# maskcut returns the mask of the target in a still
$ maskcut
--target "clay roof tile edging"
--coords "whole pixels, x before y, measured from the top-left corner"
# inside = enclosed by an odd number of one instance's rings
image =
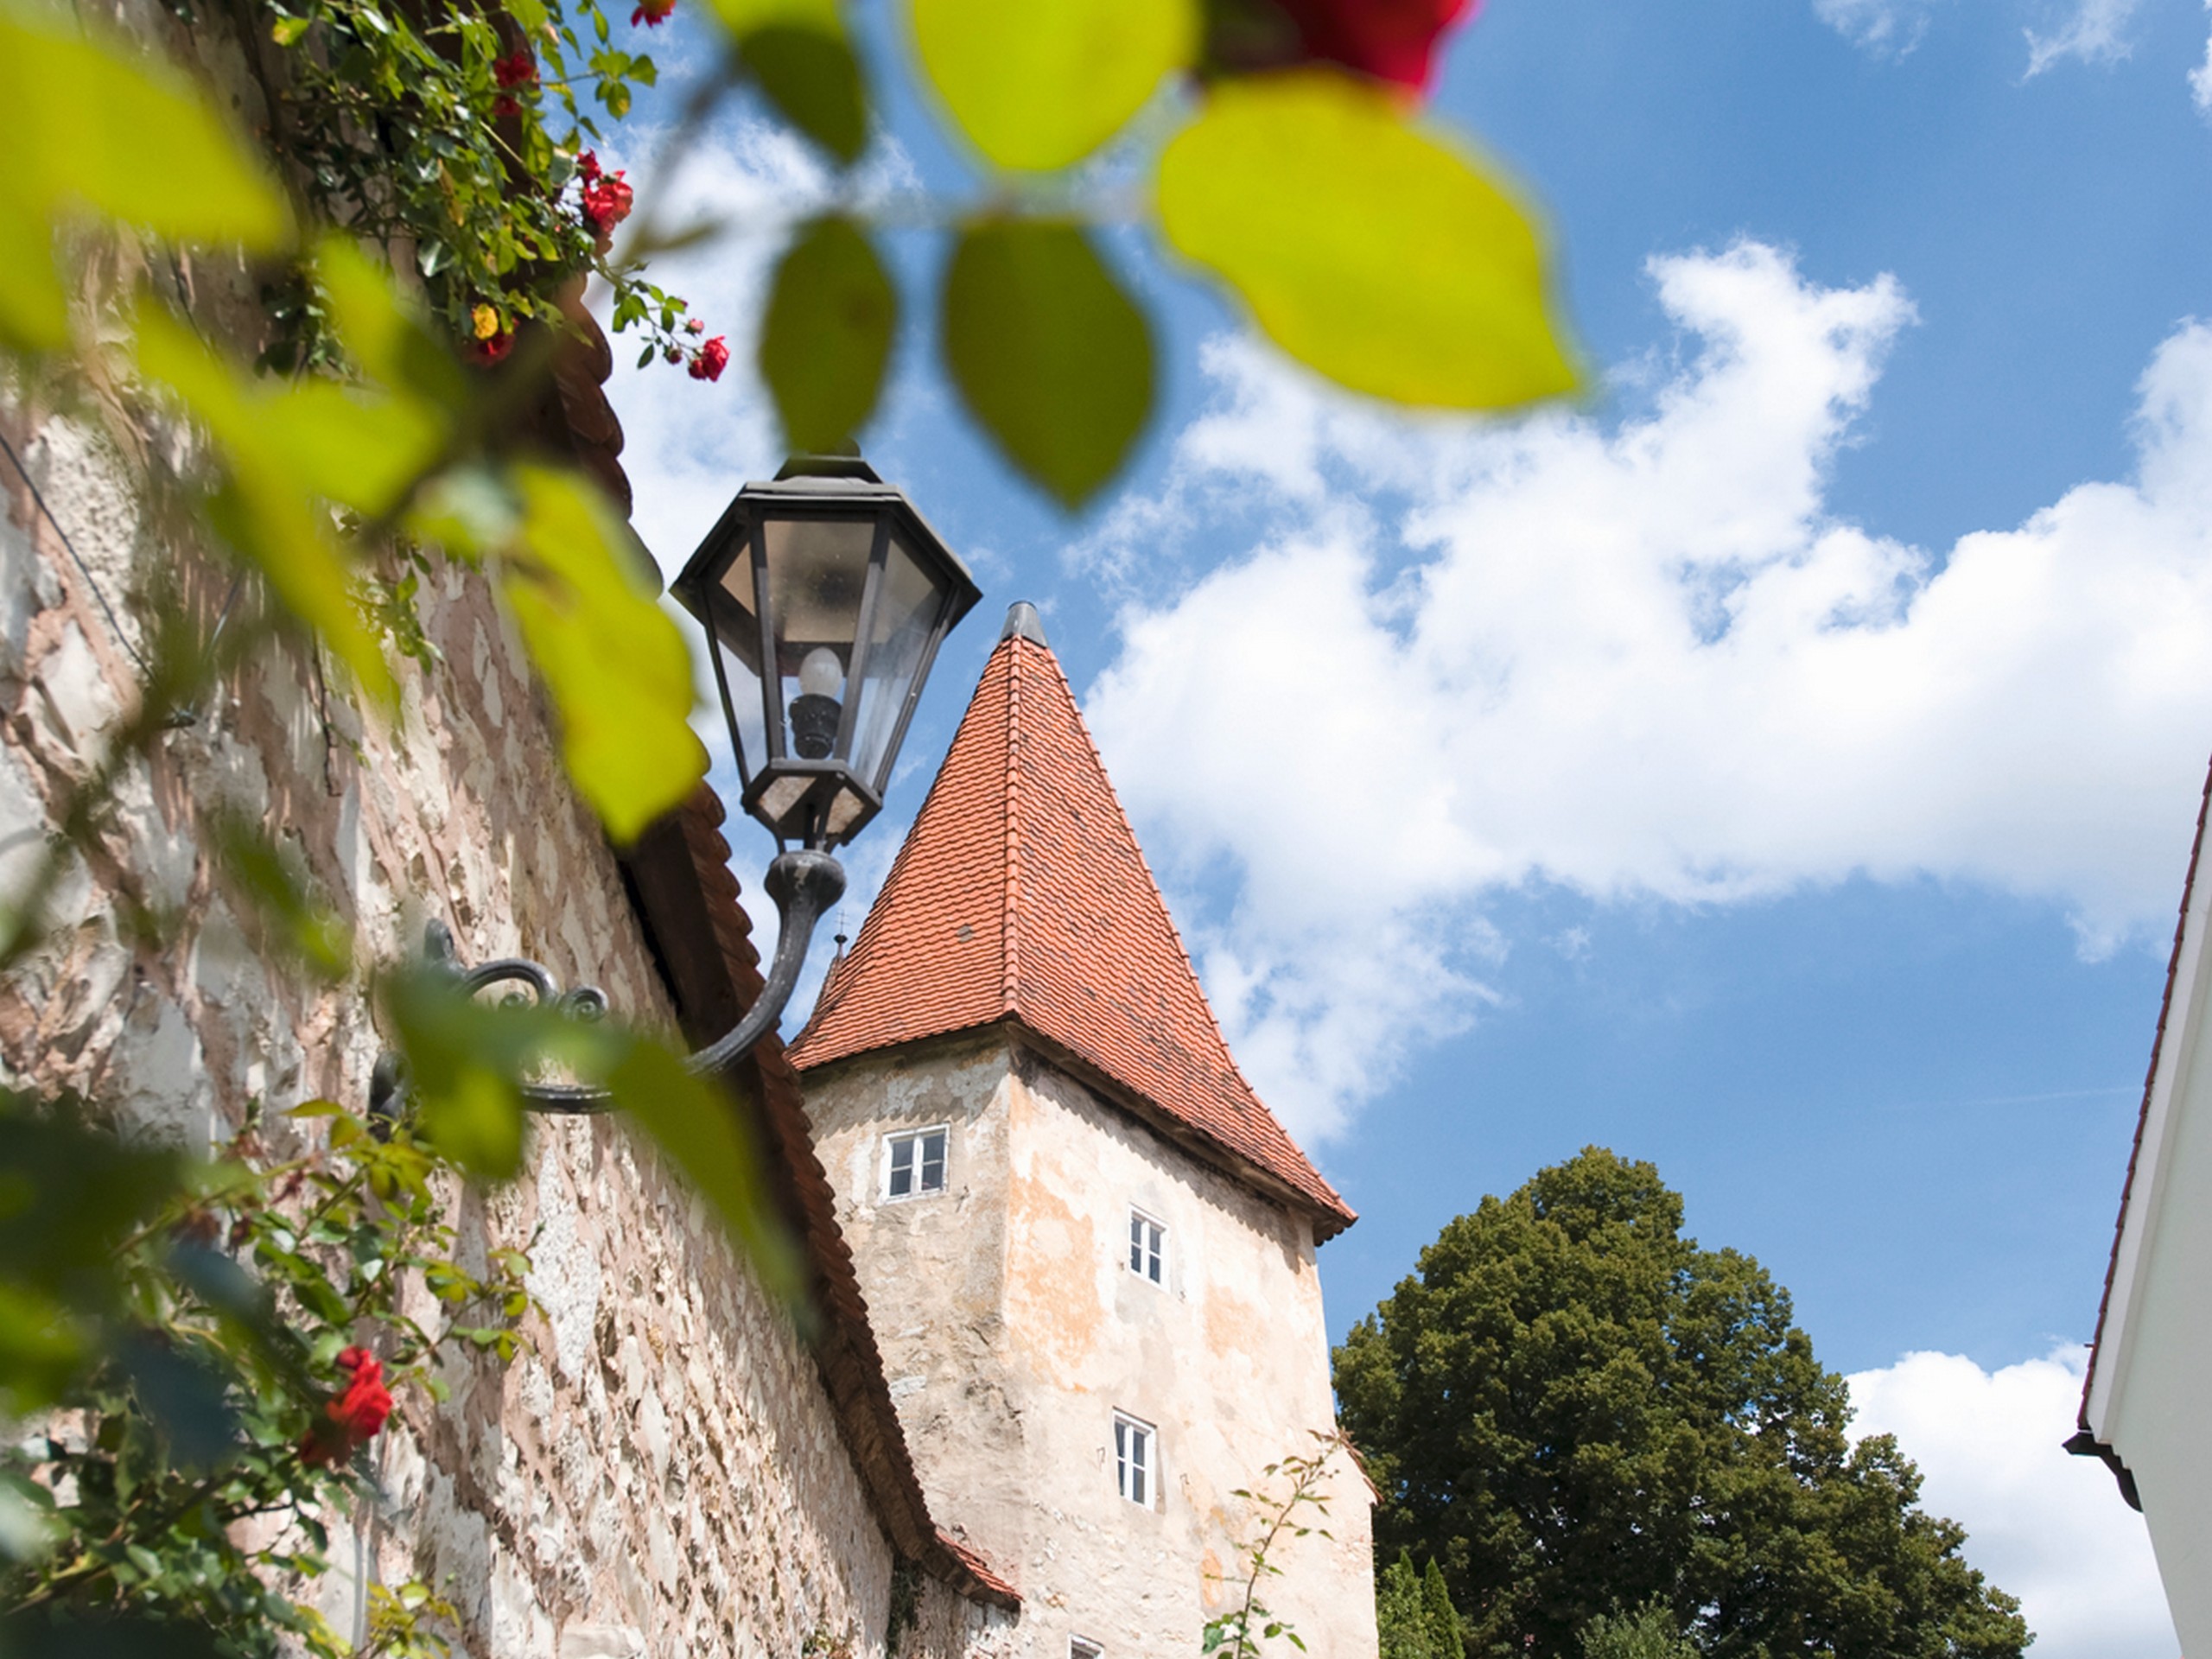
[[[1048,645],[1010,626],[987,664],[951,745],[851,950],[790,1052],[801,1072],[860,1054],[1014,1020],[1262,1179],[1255,1185],[1312,1211],[1317,1240],[1333,1236],[1357,1217],[1261,1102],[1235,1059],[1065,677]],[[995,963],[977,948],[987,934],[998,948]]]

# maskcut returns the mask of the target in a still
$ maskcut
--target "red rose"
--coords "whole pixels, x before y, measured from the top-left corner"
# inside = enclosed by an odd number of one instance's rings
[[[1433,75],[1434,54],[1443,32],[1473,11],[1476,0],[1278,0],[1283,10],[1297,26],[1306,58],[1337,62],[1371,77],[1425,92]]]
[[[494,79],[502,93],[493,100],[493,113],[495,118],[517,116],[520,113],[521,102],[512,94],[517,88],[537,86],[539,78],[537,67],[529,52],[519,51],[495,60],[493,67]]]
[[[633,11],[631,21],[633,27],[641,22],[649,27],[657,27],[666,20],[674,10],[676,0],[643,0]]]
[[[486,365],[497,364],[508,355],[515,341],[512,331],[503,329],[473,343],[474,353],[479,361]]]
[[[578,174],[586,185],[594,183],[601,175],[601,169],[594,151],[588,150],[579,153],[576,163]]]
[[[706,340],[691,360],[689,372],[696,380],[717,381],[730,357],[724,336],[717,336]]]
[[[394,1404],[391,1395],[381,1381],[381,1364],[365,1348],[350,1347],[340,1352],[336,1363],[349,1377],[345,1389],[325,1406],[328,1425],[319,1422],[313,1426],[302,1443],[302,1456],[309,1465],[322,1465],[345,1461],[384,1427]]]
[[[625,180],[624,169],[601,175],[595,168],[582,188],[581,211],[594,233],[604,236],[631,213],[634,194]]]

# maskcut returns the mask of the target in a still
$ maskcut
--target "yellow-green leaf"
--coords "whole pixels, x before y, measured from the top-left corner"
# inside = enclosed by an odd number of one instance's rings
[[[842,35],[810,26],[771,23],[746,33],[738,42],[738,56],[769,102],[796,128],[827,149],[841,164],[849,165],[861,155],[867,142],[867,107],[864,85],[855,54]]]
[[[803,1261],[765,1183],[760,1154],[737,1105],[717,1086],[690,1073],[676,1056],[657,1045],[640,1039],[632,1043],[604,1079],[622,1110],[648,1133],[667,1157],[684,1172],[744,1251],[766,1288],[794,1302],[804,1290]]]
[[[1166,75],[1192,62],[1199,35],[1194,0],[912,0],[913,36],[923,66],[953,118],[986,158],[1002,168],[1046,171],[1077,162],[1111,137],[1146,104]]]
[[[966,226],[955,250],[943,289],[940,333],[946,368],[969,409],[1014,465],[1068,506],[1080,505],[1116,473],[1149,414],[1153,393],[1153,351],[1147,320],[1107,270],[1081,228],[1066,222],[987,218]]]
[[[467,387],[451,354],[385,270],[376,264],[352,238],[334,232],[323,237],[315,248],[315,276],[326,297],[336,332],[350,355],[369,378],[396,395],[421,399],[433,406],[423,414],[457,410],[467,397]]]
[[[210,518],[237,551],[257,567],[281,602],[321,638],[372,692],[388,698],[393,687],[383,657],[352,601],[350,564],[325,511],[310,496],[296,470],[296,456],[283,442],[283,426],[231,367],[213,357],[198,339],[156,305],[141,305],[137,322],[137,359],[142,372],[173,389],[210,433],[223,453],[230,480],[209,505]]]
[[[643,575],[644,552],[594,490],[577,476],[523,466],[512,474],[523,509],[518,545],[505,559],[502,582],[526,645],[560,714],[565,766],[579,791],[618,842],[626,843],[690,792],[704,773],[706,753],[687,722],[695,690],[685,643]]]
[[[1160,157],[1157,206],[1166,240],[1186,257],[1220,274],[1244,299],[1261,329],[1294,357],[1349,387],[1403,404],[1466,409],[1509,407],[1572,391],[1577,376],[1550,311],[1545,249],[1537,229],[1508,190],[1467,156],[1424,131],[1399,99],[1350,75],[1319,69],[1217,82],[1200,116],[1170,143]]]
[[[168,67],[147,61],[124,41],[98,41],[30,21],[13,9],[0,14],[0,110],[5,110],[10,141],[7,166],[0,171],[0,219],[9,264],[48,264],[53,220],[72,211],[89,210],[177,240],[238,243],[261,251],[282,246],[292,234],[286,200],[251,150],[206,99]],[[21,343],[54,345],[51,290],[36,277],[14,272],[0,283],[0,326]]]
[[[810,28],[843,39],[845,30],[838,0],[708,0],[714,15],[735,41],[755,31],[773,27]]]
[[[791,450],[824,452],[853,437],[875,406],[896,327],[898,294],[868,238],[848,219],[833,216],[815,221],[793,243],[779,266],[763,322],[758,359],[761,375],[775,399]]]
[[[68,335],[67,295],[52,258],[54,238],[52,228],[43,213],[12,189],[3,173],[0,173],[0,247],[10,251],[0,261],[0,344],[21,350],[53,350],[66,345]]]

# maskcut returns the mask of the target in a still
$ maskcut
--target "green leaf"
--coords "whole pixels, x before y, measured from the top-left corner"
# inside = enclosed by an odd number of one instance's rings
[[[227,121],[189,83],[121,42],[100,41],[36,24],[12,8],[0,16],[0,108],[7,111],[10,137],[8,166],[0,174],[0,232],[10,253],[3,264],[41,267],[0,276],[0,334],[19,346],[51,347],[66,337],[51,282],[49,227],[58,217],[86,209],[176,240],[238,243],[255,251],[271,251],[289,242],[293,228],[284,197]]]
[[[216,864],[231,886],[241,894],[284,953],[328,982],[342,978],[352,963],[352,939],[344,921],[287,864],[261,825],[243,817],[226,814],[217,817],[211,839]]]
[[[373,484],[407,471],[410,457],[383,441],[395,435],[349,406],[347,391],[323,382],[291,389],[251,382],[207,350],[199,339],[156,305],[142,304],[137,317],[137,360],[142,372],[174,390],[221,447],[231,480],[210,505],[209,518],[238,552],[257,566],[285,607],[315,630],[370,691],[389,699],[393,690],[388,667],[352,600],[349,563],[326,512],[315,504],[310,490],[342,485],[353,467]]]
[[[775,398],[790,450],[825,452],[851,438],[874,411],[898,324],[898,293],[867,237],[846,218],[830,216],[811,223],[786,251],[777,271],[762,324],[758,361],[762,377]]]
[[[1186,0],[912,0],[912,24],[921,63],[957,124],[987,159],[1003,168],[1048,171],[1077,162],[1111,137],[1148,101],[1164,76],[1192,62],[1198,39],[1197,6]]]
[[[864,150],[868,132],[865,86],[852,50],[842,35],[801,25],[772,24],[749,31],[740,38],[737,54],[768,101],[791,124],[823,147],[842,164],[850,165]]]
[[[1146,318],[1108,270],[1081,228],[1068,222],[987,219],[966,226],[954,251],[943,289],[940,332],[946,367],[971,411],[1017,467],[1070,507],[1088,499],[1118,470],[1149,414],[1154,388],[1153,349]]]
[[[704,773],[706,753],[687,722],[695,696],[690,659],[683,639],[645,577],[646,555],[593,488],[577,477],[536,467],[518,467],[512,474],[523,506],[518,546],[503,562],[503,586],[528,648],[561,716],[564,760],[571,779],[617,842],[626,844],[656,818],[685,798]]]
[[[292,16],[278,16],[271,26],[270,37],[275,43],[283,47],[289,47],[297,41],[309,28],[311,20],[304,17]]]
[[[631,1044],[604,1079],[624,1111],[651,1135],[664,1154],[687,1175],[743,1249],[766,1289],[794,1303],[805,1289],[802,1259],[765,1183],[760,1156],[737,1104],[720,1087],[691,1073],[678,1058],[657,1044],[640,1039]]]
[[[838,0],[708,0],[711,10],[734,41],[739,41],[756,31],[776,27],[806,28],[842,39],[846,32]]]
[[[1160,156],[1157,204],[1164,235],[1179,253],[1223,276],[1244,299],[1260,328],[1292,355],[1344,385],[1402,404],[1465,409],[1510,407],[1573,391],[1578,378],[1549,313],[1545,252],[1537,230],[1504,187],[1459,152],[1419,130],[1406,107],[1382,90],[1335,71],[1306,70],[1216,83],[1201,115],[1171,142]]]

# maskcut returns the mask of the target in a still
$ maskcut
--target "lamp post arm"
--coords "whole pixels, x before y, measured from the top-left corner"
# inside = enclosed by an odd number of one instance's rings
[[[780,931],[762,991],[732,1031],[686,1058],[686,1068],[696,1076],[724,1076],[743,1060],[762,1037],[774,1030],[801,975],[819,918],[842,898],[846,884],[842,865],[828,853],[810,849],[781,852],[771,863],[763,886],[778,907]],[[505,958],[467,969],[458,963],[450,931],[435,920],[427,931],[426,955],[449,969],[464,995],[505,982],[523,986],[540,1006],[558,1006],[579,1019],[603,1018],[609,1004],[602,991],[587,985],[563,995],[550,969],[524,958]],[[554,1116],[590,1115],[611,1111],[616,1103],[610,1091],[594,1085],[574,1084],[524,1084],[518,1088],[526,1109]],[[396,1053],[380,1057],[371,1083],[371,1117],[394,1117],[404,1084]]]

